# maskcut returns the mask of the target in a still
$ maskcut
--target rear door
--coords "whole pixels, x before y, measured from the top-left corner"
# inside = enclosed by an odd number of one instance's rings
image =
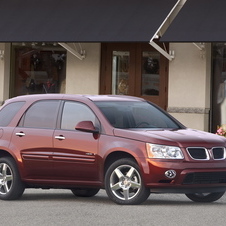
[[[60,100],[44,100],[35,102],[25,113],[21,119],[19,125],[15,128],[12,136],[12,140],[10,149],[16,149],[20,152],[21,156],[21,160],[23,163],[23,172],[26,179],[50,179],[53,174],[53,166],[52,162],[53,144],[52,137],[56,124],[58,109],[60,104]]]

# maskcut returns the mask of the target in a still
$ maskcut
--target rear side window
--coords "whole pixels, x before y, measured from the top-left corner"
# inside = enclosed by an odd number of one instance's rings
[[[43,128],[54,129],[56,125],[56,121],[60,102],[59,100],[47,100],[43,101],[39,101],[33,104],[26,112],[22,118],[20,124],[19,122],[19,126],[23,127],[36,128]]]
[[[2,108],[0,112],[0,126],[4,127],[8,125],[14,117],[19,110],[21,109],[25,102],[13,102],[15,103],[11,103]]]

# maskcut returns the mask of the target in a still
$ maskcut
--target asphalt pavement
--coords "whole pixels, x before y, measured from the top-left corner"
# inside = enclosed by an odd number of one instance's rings
[[[142,204],[134,206],[124,206],[113,203],[107,196],[104,190],[101,190],[95,197],[87,198],[75,197],[70,190],[55,190],[27,189],[20,200],[12,201],[0,201],[0,224],[4,226],[63,226],[72,225],[81,226],[109,226],[113,225],[122,226],[147,226],[214,226],[225,226],[226,218],[226,194],[219,201],[212,203],[195,203],[191,201],[183,194],[151,194],[148,200]]]

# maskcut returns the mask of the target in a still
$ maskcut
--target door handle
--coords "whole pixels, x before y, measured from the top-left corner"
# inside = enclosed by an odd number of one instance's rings
[[[65,140],[65,137],[62,135],[58,136],[55,136],[55,139],[61,140]]]
[[[19,132],[15,134],[17,135],[15,136],[23,137],[21,136],[25,136],[25,133],[21,132]]]

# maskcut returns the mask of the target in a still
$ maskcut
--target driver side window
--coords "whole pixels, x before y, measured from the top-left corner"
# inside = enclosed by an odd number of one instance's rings
[[[89,107],[82,103],[71,101],[66,101],[64,104],[62,116],[61,125],[61,129],[70,130],[75,130],[75,126],[79,123],[77,122],[86,121],[92,121],[94,125],[94,126],[99,128],[99,122],[92,110]]]

